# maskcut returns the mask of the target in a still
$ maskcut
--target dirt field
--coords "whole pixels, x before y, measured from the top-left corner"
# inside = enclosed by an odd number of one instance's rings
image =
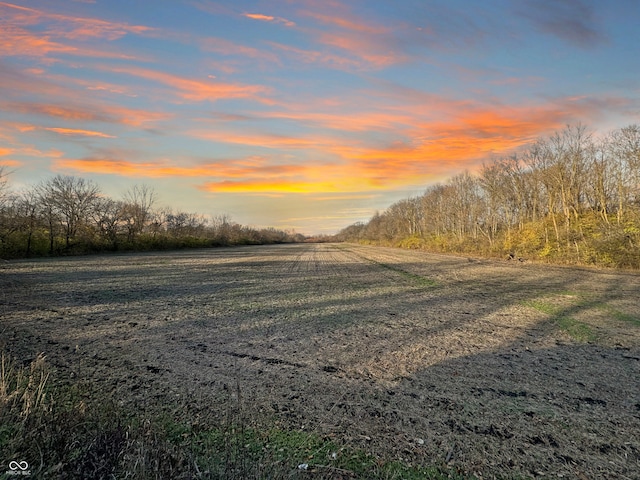
[[[544,478],[613,479],[640,479],[640,274],[554,267],[517,262],[481,260],[427,254],[422,252],[338,244],[300,244],[288,245],[6,262],[0,268],[0,347],[26,362],[42,351],[63,377],[87,380],[141,410],[179,404],[196,422],[216,418],[239,387],[242,403],[281,426],[329,435],[344,444],[414,464],[449,465],[486,477],[510,474]]]

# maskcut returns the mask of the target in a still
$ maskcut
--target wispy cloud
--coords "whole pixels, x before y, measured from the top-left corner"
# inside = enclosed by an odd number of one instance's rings
[[[356,69],[359,70],[368,66],[368,62],[359,59],[355,59],[342,55],[321,50],[304,49],[275,42],[265,42],[283,52],[288,56],[298,62],[309,64],[314,64],[321,65],[325,67],[348,70]]]
[[[138,67],[130,66],[117,67],[113,66],[98,66],[95,68],[115,73],[124,74],[146,79],[169,86],[176,97],[184,100],[195,101],[229,99],[246,98],[268,103],[270,102],[265,95],[269,92],[269,88],[259,85],[247,85],[239,83],[228,83],[217,81],[206,81],[179,76],[161,71]]]
[[[24,164],[24,158],[37,159],[55,159],[60,158],[64,155],[62,151],[56,148],[51,148],[45,150],[20,140],[19,135],[25,132],[30,132],[36,129],[37,127],[30,125],[4,121],[0,123],[0,139],[4,144],[0,149],[0,164],[16,166]],[[19,132],[18,136],[15,132]]]
[[[323,10],[318,10],[316,5],[311,9],[302,10],[298,13],[303,16],[315,20],[321,28],[305,28],[306,32],[312,36],[316,42],[349,54],[357,58],[368,68],[378,69],[406,61],[408,57],[404,51],[400,48],[394,30],[388,26],[370,20],[368,21],[352,12],[346,4],[335,2],[330,2],[323,6]],[[331,9],[331,14],[325,12],[328,5]]]
[[[94,39],[112,41],[129,34],[139,35],[150,33],[155,29],[139,25],[131,25],[120,22],[110,22],[100,19],[77,17],[52,13],[37,9],[24,7],[6,2],[0,2],[0,12],[5,18],[0,34],[0,56],[27,56],[47,58],[56,55],[67,55],[97,58],[109,58],[132,59],[136,57],[116,49],[110,50],[104,45],[85,45],[79,42]]]
[[[293,181],[266,181],[262,179],[245,179],[241,180],[225,180],[217,182],[208,182],[203,184],[198,187],[202,190],[219,193],[260,193],[264,194],[275,193],[303,193],[307,194],[311,193],[341,191],[342,186],[329,180]]]
[[[91,157],[76,159],[62,158],[54,161],[53,168],[57,170],[73,170],[71,171],[93,174],[116,174],[125,177],[147,177],[154,178],[167,177],[200,176],[209,172],[206,168],[197,169],[187,168],[169,164],[168,162],[133,162],[128,160],[113,158]]]
[[[1,104],[8,111],[30,115],[40,115],[75,122],[97,122],[114,123],[139,127],[170,119],[174,115],[166,112],[157,112],[118,106],[81,105],[21,102]]]
[[[45,127],[42,129],[49,131],[62,135],[69,136],[84,136],[89,137],[112,138],[116,138],[115,136],[96,131],[91,130],[79,129],[66,128],[58,127]]]
[[[227,143],[248,146],[260,147],[267,149],[302,149],[323,150],[333,143],[335,139],[328,137],[321,137],[317,135],[303,136],[305,135],[287,135],[279,134],[241,131],[227,128],[223,130],[219,129],[212,130],[206,129],[199,129],[186,132],[189,136],[218,143]]]
[[[286,19],[286,18],[254,13],[243,13],[242,16],[255,20],[269,22],[274,22],[282,24],[288,27],[294,27],[296,24],[292,21]]]
[[[99,131],[93,130],[58,127],[48,127],[25,123],[13,122],[5,125],[16,131],[21,133],[39,131],[48,131],[65,136],[80,136],[104,138],[116,138],[116,136],[110,135]]]
[[[4,158],[0,158],[0,166],[7,167],[18,167],[22,165],[22,162],[21,162],[17,160]]]
[[[416,116],[408,112],[388,112],[381,110],[369,110],[363,109],[357,110],[346,113],[337,111],[333,112],[309,111],[300,110],[296,111],[288,111],[284,110],[259,114],[255,114],[258,118],[295,121],[312,128],[321,128],[344,132],[363,132],[391,130],[403,125],[407,126],[416,122]]]
[[[607,36],[598,23],[592,5],[583,0],[525,0],[516,11],[522,16],[527,19],[539,30],[544,33],[550,34],[570,43],[583,48],[591,48],[607,41]],[[603,5],[597,2],[598,5]]]
[[[315,167],[307,167],[302,165],[284,164],[269,164],[266,159],[259,157],[251,157],[246,159],[203,162],[186,166],[175,164],[169,160],[138,162],[116,158],[94,157],[87,157],[79,159],[60,158],[55,163],[55,167],[59,169],[70,169],[85,173],[116,174],[124,176],[147,177],[159,178],[164,177],[176,177],[223,178],[227,181],[250,178],[254,178],[266,182],[272,182],[276,179],[282,179],[303,174],[311,169],[315,171]]]
[[[380,209],[390,197],[448,177],[461,170],[478,168],[487,158],[509,154],[531,140],[578,121],[614,127],[614,119],[637,118],[639,92],[617,42],[608,42],[607,29],[618,38],[634,38],[633,24],[618,5],[607,9],[594,0],[522,0],[517,6],[503,0],[485,2],[436,0],[387,3],[343,0],[314,0],[243,2],[189,0],[177,8],[167,2],[141,1],[123,12],[93,0],[62,2],[0,0],[0,160],[22,163],[23,177],[52,171],[85,175],[119,175],[123,183],[147,178],[167,186],[167,198],[191,209],[209,208],[207,192],[225,192],[220,208],[235,204],[229,199],[278,196],[309,200],[289,219],[304,222],[339,214],[363,216],[363,211],[347,213],[346,206],[361,207],[373,203]],[[592,56],[578,50],[596,48],[606,76],[584,65]],[[574,55],[570,62],[546,64],[544,58]],[[268,210],[261,198],[254,210]],[[572,98],[561,91],[571,84]]]
[[[87,38],[98,38],[110,40],[114,40],[129,34],[141,34],[153,31],[151,27],[140,25],[132,25],[122,22],[111,22],[101,19],[81,17],[50,13],[40,9],[29,8],[6,2],[0,2],[0,9],[10,20],[12,25],[30,26],[43,23],[50,25],[45,28],[45,34],[63,38],[75,40]]]
[[[564,98],[545,105],[524,104],[520,106],[469,104],[450,102],[447,121],[422,118],[416,110],[408,109],[403,116],[388,115],[383,112],[372,113],[370,119],[364,111],[361,118],[355,118],[350,121],[371,133],[387,129],[394,132],[389,142],[371,142],[358,135],[345,137],[340,131],[293,135],[240,131],[228,125],[223,129],[205,129],[187,132],[191,136],[219,144],[234,144],[270,152],[263,156],[186,163],[180,160],[130,161],[111,156],[93,156],[77,159],[58,158],[55,163],[56,168],[97,174],[116,173],[124,176],[157,178],[166,177],[201,178],[200,189],[205,191],[262,195],[289,193],[359,193],[400,188],[408,184],[424,184],[447,177],[452,171],[478,168],[489,156],[509,154],[536,138],[560,127],[574,116],[585,118],[611,106],[613,99],[604,106],[584,98]],[[289,115],[295,120],[331,124],[332,117],[301,113]]]
[[[278,58],[270,52],[266,52],[257,48],[239,44],[235,42],[226,39],[214,37],[207,37],[197,41],[204,52],[214,52],[226,56],[239,56],[266,61],[279,63]]]
[[[353,170],[374,187],[407,184],[412,179],[423,181],[429,178],[450,174],[451,170],[474,169],[489,157],[510,154],[535,139],[548,134],[576,118],[597,118],[603,112],[622,107],[622,99],[612,98],[604,102],[595,102],[587,98],[559,98],[547,104],[525,104],[517,106],[501,105],[490,106],[484,105],[469,106],[454,113],[448,121],[422,121],[418,118],[413,128],[403,130],[405,138],[399,138],[388,145],[376,148],[369,145],[336,144],[331,150],[353,166]]]
[[[368,23],[352,14],[347,10],[346,5],[342,5],[340,8],[341,11],[336,15],[330,15],[315,11],[308,10],[300,12],[302,15],[313,18],[321,23],[338,27],[346,31],[357,32],[363,34],[369,34],[376,35],[389,33],[389,28],[378,24]]]
[[[128,87],[117,85],[102,83],[97,83],[94,81],[89,81],[85,82],[78,82],[84,84],[86,89],[93,92],[105,92],[113,94],[124,95],[130,97],[137,97],[139,94],[132,93],[132,89]]]

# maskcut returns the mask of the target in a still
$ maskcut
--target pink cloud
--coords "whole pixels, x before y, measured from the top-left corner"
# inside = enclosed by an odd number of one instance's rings
[[[273,62],[278,62],[278,59],[271,53],[263,51],[253,47],[244,46],[228,40],[220,38],[209,37],[200,40],[198,42],[201,48],[205,51],[213,52],[229,56],[234,56],[236,55]]]
[[[243,13],[242,16],[255,20],[280,23],[288,27],[292,27],[295,26],[295,23],[291,21],[281,17],[276,17],[268,15],[259,14],[251,13]]]
[[[344,11],[338,15],[328,15],[311,11],[303,11],[301,14],[315,19],[322,23],[339,27],[344,30],[366,34],[373,34],[373,35],[389,33],[389,28],[371,23],[367,24],[360,18],[355,17],[349,18],[350,14],[348,12]]]
[[[45,23],[50,25],[45,30],[45,35],[68,39],[97,38],[112,40],[120,38],[128,34],[140,35],[156,30],[150,27],[139,25],[131,25],[121,22],[111,22],[99,19],[64,15],[53,13],[31,8],[24,7],[6,2],[0,2],[0,8],[11,20],[11,24],[15,25],[28,26]]]
[[[339,49],[361,60],[367,68],[383,68],[395,64],[404,62],[409,58],[398,45],[394,30],[388,26],[367,20],[351,12],[345,4],[331,2],[331,14],[324,13],[313,10],[303,10],[299,14],[313,19],[322,24],[334,28],[307,29],[307,31],[318,43]]]

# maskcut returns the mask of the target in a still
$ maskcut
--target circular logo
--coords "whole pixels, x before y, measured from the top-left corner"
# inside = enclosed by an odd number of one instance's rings
[[[12,461],[10,462],[9,463],[9,469],[14,471],[18,470],[25,471],[28,469],[29,465],[26,461],[16,462],[18,461]]]

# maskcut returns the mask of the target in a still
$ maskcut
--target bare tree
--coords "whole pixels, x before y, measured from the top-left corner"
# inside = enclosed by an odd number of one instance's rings
[[[45,208],[50,230],[50,246],[53,251],[53,225],[57,220],[62,227],[65,238],[65,247],[69,248],[72,240],[76,235],[80,226],[89,224],[91,211],[99,194],[99,187],[94,183],[78,177],[57,175],[53,178],[39,185],[38,190],[41,202]]]
[[[232,227],[234,223],[230,215],[226,214],[212,216],[211,225],[214,232],[214,235],[221,244],[226,244],[230,242],[232,237]]]
[[[125,214],[125,206],[124,202],[114,200],[110,198],[98,198],[93,213],[94,221],[101,236],[110,243],[111,247],[115,250],[118,246],[118,236],[124,222]]]
[[[125,205],[126,219],[129,241],[133,242],[138,235],[143,232],[150,220],[152,215],[152,209],[157,200],[157,196],[153,188],[144,184],[142,185],[135,185],[125,193],[123,198]]]
[[[32,189],[21,192],[16,198],[18,218],[21,222],[21,229],[24,233],[26,237],[25,254],[28,258],[32,253],[33,238],[39,226],[39,209],[40,211],[37,192],[33,189]]]
[[[615,180],[619,173],[620,164],[614,156],[611,147],[611,137],[609,136],[593,144],[593,147],[589,153],[588,160],[588,180],[585,185],[585,198],[589,209],[597,213],[606,224],[609,224],[609,213],[614,208],[616,192],[616,184]]]
[[[616,177],[617,191],[617,212],[618,222],[621,222],[625,210],[628,205],[633,204],[640,207],[640,125],[632,125],[615,131],[610,135],[610,147],[613,155],[618,162],[618,169]]]
[[[7,178],[8,174],[6,170],[5,166],[0,165],[0,209],[3,207],[8,195],[8,183]]]

